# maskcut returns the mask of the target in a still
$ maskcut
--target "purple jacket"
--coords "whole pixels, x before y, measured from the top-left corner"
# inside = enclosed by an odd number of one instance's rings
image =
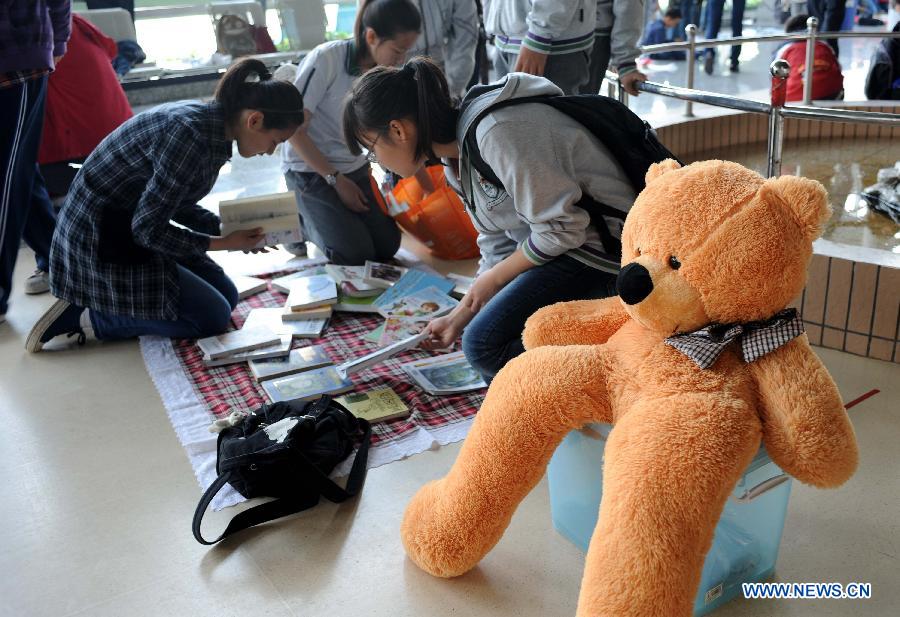
[[[71,30],[71,0],[1,0],[0,5],[0,73],[22,70],[54,68],[53,57],[64,55]]]

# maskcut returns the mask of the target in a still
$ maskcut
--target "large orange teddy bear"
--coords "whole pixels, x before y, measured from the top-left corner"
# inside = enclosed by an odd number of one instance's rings
[[[453,577],[471,570],[500,539],[517,505],[542,477],[552,454],[567,433],[592,421],[615,424],[606,444],[601,512],[587,554],[577,612],[582,617],[686,617],[691,614],[704,560],[726,500],[763,441],[773,461],[798,480],[819,487],[836,487],[854,474],[858,457],[854,434],[834,381],[811,349],[798,316],[785,308],[802,292],[813,243],[830,211],[822,185],[791,175],[767,180],[734,162],[704,161],[681,168],[670,159],[648,169],[646,186],[627,217],[622,239],[623,267],[618,279],[619,297],[556,304],[540,310],[525,324],[525,352],[502,369],[494,380],[450,474],[421,488],[408,506],[400,529],[406,550],[415,563],[434,576]]]

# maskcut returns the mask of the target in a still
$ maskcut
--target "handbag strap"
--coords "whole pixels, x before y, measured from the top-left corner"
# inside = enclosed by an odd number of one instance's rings
[[[209,505],[215,496],[227,483],[230,476],[228,472],[220,474],[203,494],[193,516],[192,529],[195,539],[203,545],[212,545],[238,532],[253,526],[303,511],[317,505],[321,495],[337,504],[358,494],[362,488],[366,476],[368,455],[371,439],[371,425],[365,419],[358,419],[364,430],[362,442],[357,451],[345,488],[340,487],[304,456],[299,457],[302,466],[311,476],[318,491],[289,497],[282,497],[248,509],[234,516],[220,536],[212,541],[206,540],[201,534],[201,523]]]

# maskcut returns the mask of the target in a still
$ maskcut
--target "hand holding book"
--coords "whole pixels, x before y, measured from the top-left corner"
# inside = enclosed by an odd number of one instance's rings
[[[258,249],[254,247],[265,238],[262,227],[252,229],[236,230],[224,236],[211,237],[209,250],[240,250],[245,252],[267,252],[265,247]]]

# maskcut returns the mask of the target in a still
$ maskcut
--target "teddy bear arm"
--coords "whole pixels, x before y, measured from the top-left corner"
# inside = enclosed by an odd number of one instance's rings
[[[582,300],[557,303],[540,309],[527,320],[523,334],[523,340],[526,350],[542,346],[555,345],[557,346],[603,344],[629,319],[618,297],[611,297],[597,300]]]
[[[837,387],[827,370],[811,349],[805,334],[748,365],[757,385],[759,410],[763,426],[763,440],[772,459],[784,470],[801,481],[819,487],[835,487],[846,481],[855,471],[858,461],[858,452],[854,432]]]

